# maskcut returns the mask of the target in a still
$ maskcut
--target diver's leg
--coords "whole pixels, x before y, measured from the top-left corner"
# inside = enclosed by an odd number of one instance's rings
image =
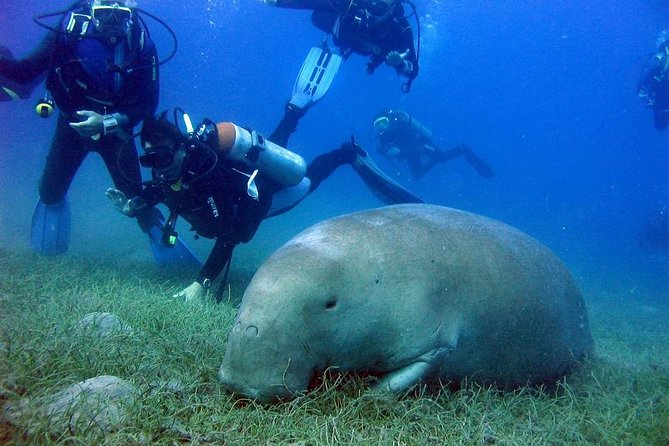
[[[328,177],[339,167],[345,164],[353,164],[356,160],[357,153],[354,144],[344,144],[342,147],[320,155],[313,160],[307,167],[306,177],[311,181],[309,192],[310,193],[317,189],[321,182]]]
[[[45,167],[39,185],[39,199],[33,213],[30,237],[31,247],[35,252],[45,255],[57,255],[65,253],[69,247],[71,227],[71,216],[69,204],[66,195],[73,178],[86,155],[83,138],[70,128],[66,119],[59,114],[56,131],[46,161]]]
[[[270,218],[284,213],[291,209],[301,202],[310,192],[310,187],[311,183],[309,177],[304,177],[301,182],[294,186],[282,188],[275,192],[272,197],[272,204],[270,210],[265,218]]]
[[[437,162],[443,162],[451,160],[461,155],[462,155],[472,168],[474,168],[481,177],[488,178],[493,177],[495,174],[491,167],[482,159],[473,153],[472,149],[468,145],[460,144],[454,148],[446,151],[438,151],[434,152],[433,159]]]
[[[84,140],[76,131],[69,127],[68,121],[59,113],[56,131],[46,161],[39,186],[39,193],[41,201],[48,205],[56,204],[63,200],[77,171],[81,165],[87,153],[84,147]]]
[[[285,107],[284,115],[276,128],[269,137],[268,139],[278,145],[284,147],[286,147],[290,136],[296,131],[299,120],[303,117],[306,112],[306,108],[301,108],[289,102],[288,102]]]

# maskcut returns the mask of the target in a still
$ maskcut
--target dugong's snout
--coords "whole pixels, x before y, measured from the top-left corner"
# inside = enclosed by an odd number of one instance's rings
[[[300,395],[284,385],[280,384],[271,385],[262,387],[253,387],[247,383],[232,379],[226,371],[224,367],[220,367],[218,374],[219,381],[223,384],[226,391],[237,398],[249,399],[261,404],[272,404],[277,402],[290,400]]]
[[[255,325],[242,323],[238,321],[230,332],[224,358],[218,373],[219,380],[227,391],[238,397],[251,399],[263,404],[267,404],[290,400],[306,392],[314,368],[297,359],[303,356],[280,341],[277,337],[266,334]]]

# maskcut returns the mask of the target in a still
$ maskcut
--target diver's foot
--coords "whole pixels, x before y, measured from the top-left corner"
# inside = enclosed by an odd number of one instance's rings
[[[361,147],[357,144],[353,142],[347,142],[342,144],[340,148],[341,154],[341,159],[343,163],[354,165],[360,156],[364,158],[368,156],[368,153]]]

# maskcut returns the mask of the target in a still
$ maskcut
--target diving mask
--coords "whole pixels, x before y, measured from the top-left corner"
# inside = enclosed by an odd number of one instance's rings
[[[394,4],[394,0],[368,0],[365,4],[364,8],[366,12],[368,17],[375,19],[377,21],[383,21],[389,17],[393,9]]]
[[[386,116],[381,116],[375,119],[373,124],[374,128],[378,133],[382,133],[388,131],[390,128],[390,121],[388,117]]]
[[[113,26],[123,25],[129,22],[133,13],[130,8],[118,5],[117,3],[110,5],[96,5],[92,6],[92,15],[98,25]]]
[[[129,29],[132,15],[131,9],[127,7],[118,5],[118,3],[106,4],[94,3],[91,8],[91,13],[95,26],[102,36],[111,44],[116,44],[125,36]]]
[[[182,168],[186,152],[184,144],[180,144],[175,150],[173,147],[166,145],[146,146],[146,153],[139,157],[140,164],[144,167],[151,168],[154,178],[160,183],[168,185],[178,182],[182,177]]]

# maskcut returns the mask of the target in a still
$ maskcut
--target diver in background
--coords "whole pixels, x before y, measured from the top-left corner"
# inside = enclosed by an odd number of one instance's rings
[[[117,189],[107,189],[107,195],[120,212],[131,217],[158,203],[165,203],[171,212],[163,231],[162,242],[168,246],[178,240],[174,227],[178,216],[183,216],[197,235],[215,240],[214,247],[194,282],[175,296],[190,301],[204,297],[208,289],[225,269],[216,296],[219,301],[226,282],[234,248],[239,244],[249,242],[264,219],[284,213],[298,204],[340,166],[349,164],[361,175],[362,179],[389,203],[422,202],[419,198],[374,170],[366,153],[354,141],[345,143],[339,148],[318,156],[307,166],[302,157],[264,138],[257,132],[247,130],[229,122],[215,124],[208,119],[194,128],[187,114],[183,114],[187,132],[183,134],[175,123],[168,121],[164,112],[159,118],[145,119],[141,134],[141,142],[145,152],[140,158],[141,165],[151,168],[153,180],[140,195],[130,197]]]
[[[159,98],[159,66],[156,48],[137,10],[124,0],[85,0],[77,2],[65,11],[40,16],[34,20],[50,31],[36,50],[23,60],[0,56],[0,75],[15,82],[29,84],[46,74],[47,93],[36,109],[40,116],[47,117],[58,107],[58,121],[39,186],[39,200],[34,213],[31,234],[31,245],[35,251],[48,255],[61,254],[68,250],[70,233],[70,211],[66,195],[75,174],[89,152],[99,152],[117,188],[133,196],[142,191],[141,177],[135,144],[132,136],[134,127],[155,112]],[[136,216],[142,231],[148,233],[155,259],[161,264],[196,261],[188,250],[164,251],[151,237],[151,229],[160,226],[161,215],[157,209],[148,208]],[[40,19],[61,16],[58,27],[47,26]],[[49,92],[55,101],[49,100]]]
[[[637,236],[637,242],[642,249],[647,252],[658,252],[669,257],[669,208],[663,206],[663,208],[648,215],[641,228]]]
[[[475,169],[480,176],[487,178],[494,176],[494,172],[485,161],[473,154],[472,149],[465,145],[460,145],[448,150],[441,150],[432,140],[432,132],[407,112],[399,110],[388,110],[375,117],[373,125],[378,138],[378,152],[387,158],[393,160],[406,161],[413,178],[417,180],[421,179],[435,164],[445,162],[461,156]]]
[[[263,0],[268,4],[279,8],[304,9],[313,10],[311,20],[316,27],[333,36],[333,44],[339,48],[339,55],[332,54],[324,43],[321,53],[307,58],[298,78],[293,95],[285,107],[284,116],[276,130],[270,135],[270,139],[280,144],[284,144],[290,134],[294,132],[299,121],[311,104],[319,99],[327,90],[338,69],[342,57],[346,60],[353,52],[370,58],[366,70],[370,75],[381,65],[385,63],[395,70],[397,74],[407,78],[401,89],[407,93],[419,71],[418,55],[420,50],[415,48],[413,31],[405,13],[401,0],[363,0],[356,2],[349,0]],[[414,16],[417,16],[413,3],[406,1],[411,7]],[[418,49],[420,44],[420,35],[418,35]],[[310,77],[316,77],[312,84]],[[325,79],[319,87],[320,79]]]
[[[654,125],[657,130],[663,130],[669,126],[669,33],[663,30],[656,42],[657,51],[650,58],[646,64],[642,73],[642,77],[637,88],[638,95],[643,101],[647,107],[653,109],[654,119]]]

